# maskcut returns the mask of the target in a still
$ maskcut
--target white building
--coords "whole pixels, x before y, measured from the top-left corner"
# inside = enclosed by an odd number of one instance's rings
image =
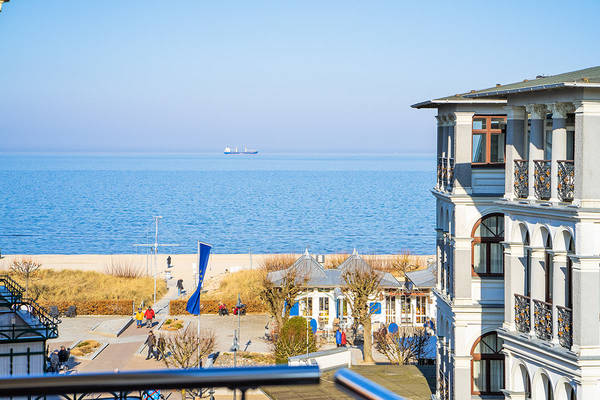
[[[437,108],[437,131],[438,181],[433,193],[437,201],[437,258],[439,277],[436,293],[438,310],[438,389],[436,395],[439,399],[498,398],[546,400],[600,399],[600,178],[598,156],[600,149],[600,66],[578,71],[515,83],[419,103],[414,108]]]
[[[351,310],[341,289],[344,285],[342,274],[345,269],[359,267],[366,265],[366,261],[355,251],[341,265],[334,269],[327,269],[306,251],[290,268],[299,271],[299,275],[306,278],[305,289],[292,306],[290,312],[290,316],[301,316],[315,320],[319,330],[332,331],[337,318],[344,327],[352,324]],[[381,292],[372,299],[371,306],[373,310],[372,319],[372,324],[384,324],[388,326],[392,323],[408,326],[422,326],[428,317],[434,319],[435,313],[431,299],[431,280],[424,279],[428,270],[413,278],[418,283],[423,283],[424,287],[418,287],[413,284],[408,289],[389,273],[383,273],[381,284]],[[287,270],[271,272],[269,277],[276,284],[280,283]]]
[[[57,320],[49,316],[44,309],[31,300],[23,298],[24,289],[6,275],[0,275],[0,376],[38,375],[46,372],[46,340],[58,337]]]

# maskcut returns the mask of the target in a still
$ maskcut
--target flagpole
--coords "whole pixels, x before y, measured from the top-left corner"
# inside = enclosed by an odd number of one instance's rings
[[[200,326],[201,304],[200,302],[201,298],[201,288],[200,288],[198,296],[198,318],[197,325],[198,347],[198,368],[200,368],[201,367],[200,362],[201,362],[200,353]],[[199,240],[197,244],[198,248],[198,268],[200,268],[200,242]],[[198,276],[198,279],[200,279],[200,276]]]

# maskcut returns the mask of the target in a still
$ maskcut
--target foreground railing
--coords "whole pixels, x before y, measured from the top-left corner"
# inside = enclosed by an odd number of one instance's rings
[[[539,300],[533,300],[534,308],[534,330],[536,335],[539,339],[546,340],[552,340],[553,331],[552,312],[552,304]]]
[[[404,398],[375,383],[348,369],[341,369],[335,373],[334,378],[336,385],[349,394],[355,397],[362,399],[378,400],[380,399],[403,400]]]
[[[515,294],[515,323],[516,329],[520,332],[525,333],[529,333],[531,329],[531,319],[530,306],[531,302],[529,297],[517,294]]]
[[[151,390],[166,390],[224,388],[241,390],[243,400],[247,390],[265,386],[315,384],[320,383],[320,374],[318,366],[300,366],[296,367],[280,366],[267,367],[221,368],[202,369],[130,371],[115,373],[88,373],[68,375],[37,376],[0,378],[0,397],[17,396],[29,396],[43,398],[48,395],[57,395],[65,399],[78,399],[91,398],[85,394],[99,394],[92,397],[96,399],[138,399]]]
[[[572,345],[572,309],[560,306],[557,306],[557,330],[558,338],[560,345],[568,349],[570,349]]]
[[[560,160],[557,162],[558,170],[558,181],[557,190],[560,201],[568,202],[573,201],[574,197],[574,161],[570,160]]]
[[[523,199],[528,197],[529,191],[528,160],[514,160],[514,187],[515,197]]]
[[[550,199],[551,193],[551,160],[534,160],[534,187],[536,198],[542,200],[546,200]]]

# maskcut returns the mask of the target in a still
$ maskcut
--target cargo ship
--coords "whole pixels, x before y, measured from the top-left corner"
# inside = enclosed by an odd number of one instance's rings
[[[258,150],[248,149],[245,145],[243,151],[239,151],[237,147],[233,148],[228,146],[226,146],[224,150],[224,154],[228,155],[247,154],[258,154]]]

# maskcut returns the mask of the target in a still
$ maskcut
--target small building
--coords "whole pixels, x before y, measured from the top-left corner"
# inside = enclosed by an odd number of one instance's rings
[[[46,373],[46,340],[58,337],[58,320],[48,315],[45,309],[32,300],[23,298],[24,289],[8,276],[0,274],[0,376],[34,375]]]
[[[348,269],[363,268],[368,267],[367,261],[355,251],[337,268],[327,269],[306,251],[289,269],[269,273],[269,278],[276,285],[281,285],[286,274],[291,268],[306,281],[302,283],[305,288],[291,307],[290,316],[300,316],[316,320],[319,330],[332,331],[336,320],[343,326],[348,326],[352,324],[351,307],[348,300],[342,290],[345,285],[342,274]],[[390,273],[382,271],[381,290],[377,295],[373,296],[371,303],[373,324],[381,323],[387,326],[392,323],[400,325],[416,326],[421,325],[432,315],[429,297],[424,297],[421,290],[408,290]]]

